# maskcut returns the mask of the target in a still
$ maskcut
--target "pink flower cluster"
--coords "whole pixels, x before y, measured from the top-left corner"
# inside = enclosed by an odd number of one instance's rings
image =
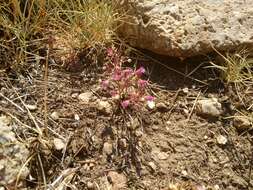
[[[108,92],[111,96],[120,101],[120,105],[125,109],[129,107],[137,107],[141,105],[146,102],[150,102],[154,101],[154,97],[147,94],[147,88],[149,84],[147,80],[143,80],[142,77],[145,72],[144,66],[137,69],[133,69],[128,67],[124,67],[124,63],[127,61],[120,54],[117,50],[113,48],[109,48],[107,51],[107,55],[108,61],[104,68],[104,75],[105,79],[101,83],[101,87],[104,91]]]

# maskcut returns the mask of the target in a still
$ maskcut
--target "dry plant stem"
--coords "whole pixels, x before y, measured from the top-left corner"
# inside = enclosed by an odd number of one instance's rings
[[[40,154],[36,155],[38,156],[39,164],[40,165],[42,174],[44,186],[45,186],[45,190],[47,189],[47,183],[45,174],[42,162]]]
[[[48,123],[47,114],[48,116],[47,111],[47,104],[48,88],[48,65],[49,55],[50,47],[49,45],[47,52],[45,63],[45,67],[44,82],[44,130],[47,137],[48,135],[48,130],[47,125]]]
[[[8,98],[6,97],[1,93],[0,92],[0,96],[1,96],[6,100],[12,104],[16,107],[23,112],[25,112],[21,107]]]
[[[16,117],[10,113],[6,112],[5,113],[11,117],[13,120],[14,118],[16,122],[17,121],[20,125],[21,123],[21,126],[25,127],[37,133],[38,133],[40,132],[35,129],[23,123]]]
[[[47,190],[55,189],[64,179],[66,177],[72,174],[78,170],[78,168],[69,169],[69,168],[63,171],[62,172],[60,176],[56,178],[57,179],[48,186],[50,186]]]
[[[194,110],[197,102],[201,93],[201,91],[200,91],[197,96],[194,102],[193,106],[189,115],[188,116],[187,121],[189,121]]]
[[[36,154],[32,154],[26,161],[23,165],[19,171],[19,172],[17,176],[14,189],[17,190],[19,189],[17,188],[18,186],[18,184],[20,177],[22,171],[25,167],[35,155]]]
[[[39,126],[38,125],[38,124],[35,119],[33,115],[31,114],[30,110],[29,110],[24,102],[15,89],[15,88],[12,87],[13,91],[14,91],[18,98],[26,109],[27,112],[30,118],[33,122],[35,126],[37,129],[38,133],[40,137],[42,136],[42,132]]]

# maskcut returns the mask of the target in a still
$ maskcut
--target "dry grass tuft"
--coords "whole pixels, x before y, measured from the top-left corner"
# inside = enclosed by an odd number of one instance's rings
[[[253,58],[250,58],[248,53],[244,50],[236,53],[231,54],[227,53],[225,56],[218,52],[222,60],[220,61],[220,65],[211,62],[212,66],[211,67],[218,69],[220,72],[220,77],[223,82],[228,83],[241,84],[245,85],[253,82]]]
[[[55,0],[51,0],[47,1],[43,0],[9,0],[5,1],[1,0],[0,11],[0,52],[1,56],[0,60],[1,68],[9,68],[15,71],[28,68],[34,63],[44,59],[45,51],[49,39],[55,40],[55,47],[64,54],[71,54],[77,51],[89,48],[100,47],[113,42],[115,37],[114,33],[116,29],[116,23],[119,21],[120,17],[117,13],[116,8],[110,1],[106,0],[99,1],[89,0],[71,0],[67,1]]]

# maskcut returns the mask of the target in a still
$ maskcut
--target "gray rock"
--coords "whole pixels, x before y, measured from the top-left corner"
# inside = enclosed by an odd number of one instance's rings
[[[235,115],[234,120],[234,126],[239,130],[246,130],[253,126],[253,121],[251,121],[250,117],[245,116]]]
[[[79,93],[78,98],[82,103],[87,104],[88,104],[91,99],[93,95],[93,93],[91,92],[85,92],[80,94]]]
[[[252,0],[204,0],[200,1],[194,0],[180,0],[176,1],[168,0],[122,0],[121,6],[126,9],[129,16],[128,21],[123,23],[119,30],[119,34],[128,40],[133,46],[150,50],[159,54],[184,58],[207,53],[213,51],[213,47],[220,51],[225,50],[234,49],[241,46],[253,47],[253,11]]]
[[[220,116],[223,112],[221,102],[220,104],[216,98],[210,98],[208,99],[198,100],[196,105],[196,109],[198,114],[205,115],[209,116],[216,117]]]
[[[218,135],[216,139],[217,139],[217,143],[221,145],[223,145],[227,144],[228,141],[226,137],[222,135]]]
[[[108,101],[98,100],[97,99],[96,104],[97,109],[105,114],[109,114],[108,115],[112,113],[113,112],[112,107],[112,106]]]
[[[11,121],[8,117],[4,116],[0,116],[0,156],[1,154],[0,163],[0,184],[4,186],[7,186],[12,184],[16,181],[17,177],[17,176],[20,172],[20,182],[28,176],[29,172],[28,168],[24,165],[29,155],[29,152],[23,143],[19,142],[18,141],[15,136],[15,135],[12,131],[13,125],[15,124],[11,125]]]
[[[55,120],[55,121],[59,119],[59,117],[60,117],[58,112],[54,111],[55,112],[51,113],[50,117],[54,120]]]
[[[63,142],[65,141],[59,138],[54,138],[53,140],[54,146],[56,150],[61,150],[65,148],[66,144],[67,143]]]

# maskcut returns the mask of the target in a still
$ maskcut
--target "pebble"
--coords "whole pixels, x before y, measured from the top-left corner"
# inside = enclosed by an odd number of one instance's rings
[[[108,114],[112,113],[112,107],[110,103],[108,101],[98,100],[97,103],[97,109],[100,111],[105,112],[103,113]]]
[[[59,119],[59,113],[55,111],[49,116],[54,120],[55,120],[55,121]]]
[[[25,106],[31,111],[33,111],[37,109],[37,105],[31,105],[29,104]]]
[[[187,176],[188,174],[189,173],[185,170],[182,170],[181,174],[182,172],[182,175]]]
[[[236,115],[234,118],[234,122],[233,122],[235,127],[239,130],[246,130],[250,128],[252,125],[253,127],[252,122],[248,117],[244,116],[240,116]]]
[[[189,93],[189,89],[187,87],[182,89],[183,93],[188,94]]]
[[[78,114],[74,114],[74,118],[76,121],[80,121],[80,118]]]
[[[160,111],[166,111],[167,109],[167,107],[165,103],[160,102],[156,104],[157,109]]]
[[[106,155],[111,155],[113,152],[113,145],[111,143],[107,142],[105,142],[103,146],[103,153]]]
[[[168,158],[168,154],[164,152],[158,152],[157,156],[159,160],[166,160]]]
[[[153,110],[155,107],[156,106],[154,101],[147,101],[147,108],[151,110]]]
[[[65,148],[65,143],[62,139],[58,138],[54,138],[53,142],[54,144],[55,149],[57,150],[61,150]]]
[[[77,98],[78,97],[78,93],[74,93],[70,96],[73,98]]]
[[[80,94],[79,93],[78,98],[81,102],[86,104],[89,103],[90,100],[93,95],[93,93],[91,92],[85,92]]]
[[[222,108],[221,102],[220,104],[216,98],[208,98],[210,99],[205,99],[197,101],[196,109],[199,114],[206,115],[213,117],[217,117],[221,115],[223,113]]]
[[[222,135],[218,135],[217,138],[217,140],[218,144],[223,145],[227,144],[227,140],[228,141],[226,137]]]
[[[152,125],[152,129],[156,131],[160,128],[159,127],[158,125]]]
[[[171,125],[173,123],[171,121],[167,121],[166,124],[167,125]]]

